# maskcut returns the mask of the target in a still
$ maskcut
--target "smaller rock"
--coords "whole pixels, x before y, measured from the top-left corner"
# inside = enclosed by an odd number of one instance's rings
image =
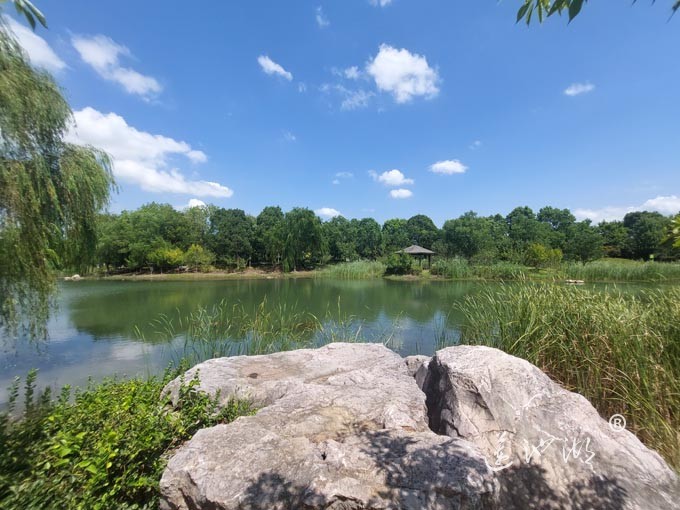
[[[404,358],[404,362],[406,365],[408,372],[410,376],[415,377],[419,369],[425,364],[429,363],[431,358],[427,356],[421,355],[412,355]]]

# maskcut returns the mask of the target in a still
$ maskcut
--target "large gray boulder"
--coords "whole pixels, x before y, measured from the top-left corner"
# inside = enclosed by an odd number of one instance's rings
[[[649,450],[630,432],[610,426],[584,397],[563,388],[530,363],[492,348],[477,346],[458,346],[439,351],[429,364],[423,387],[426,393],[431,428],[436,432],[470,441],[480,448],[501,484],[501,507],[523,509],[661,509],[680,508],[680,485],[676,475],[656,452]]]
[[[187,381],[198,371],[201,390],[211,394],[219,392],[222,402],[234,397],[250,399],[260,409],[255,416],[243,417],[231,423],[201,430],[172,457],[161,479],[162,509],[389,509],[478,509],[495,508],[498,495],[497,482],[477,448],[464,440],[437,435],[428,428],[425,396],[417,386],[402,358],[381,345],[365,344],[332,344],[317,350],[303,350],[264,356],[222,358],[203,363],[185,375]],[[178,379],[165,389],[175,398],[180,384]]]

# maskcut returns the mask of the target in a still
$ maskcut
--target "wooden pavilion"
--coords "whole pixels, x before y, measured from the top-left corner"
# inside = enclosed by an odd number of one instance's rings
[[[428,263],[428,267],[431,267],[431,257],[436,253],[432,251],[417,245],[412,245],[408,247],[398,251],[397,253],[404,253],[415,257],[420,260],[422,266],[422,260],[427,256]]]

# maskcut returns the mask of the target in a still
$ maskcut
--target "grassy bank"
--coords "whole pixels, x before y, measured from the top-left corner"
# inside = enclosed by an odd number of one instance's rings
[[[614,292],[598,292],[580,288],[551,285],[528,285],[488,291],[466,299],[461,308],[466,320],[461,337],[463,343],[489,345],[532,362],[566,387],[587,397],[605,419],[616,413],[624,415],[628,421],[628,427],[646,444],[660,452],[671,465],[680,470],[680,323],[680,289],[676,288],[633,296]]]
[[[8,414],[0,414],[0,508],[11,509],[63,508],[72,509],[158,509],[160,478],[170,452],[201,428],[228,422],[252,411],[246,403],[234,402],[218,412],[215,400],[193,390],[198,380],[186,381],[180,392],[179,410],[171,412],[161,402],[161,389],[180,372],[167,370],[164,376],[147,379],[120,380],[110,379],[79,392],[72,397],[66,388],[55,401],[46,393],[36,397],[34,389],[35,372],[30,373],[25,381],[24,408],[19,421],[11,420]],[[19,392],[18,382],[12,393],[14,402]]]
[[[563,263],[559,272],[566,278],[597,282],[622,282],[626,281],[641,282],[680,282],[680,263],[656,262],[643,262],[620,259],[601,259],[584,264],[576,263]]]
[[[503,261],[487,264],[474,264],[463,258],[434,259],[430,270],[418,270],[405,275],[393,275],[388,278],[410,280],[419,279],[519,281],[529,280],[544,281],[583,280],[587,282],[680,282],[680,262],[644,262],[619,259],[603,259],[586,263],[564,262],[555,267],[537,269],[516,263]],[[137,274],[125,274],[106,276],[90,276],[86,278],[98,278],[121,281],[177,281],[303,278],[368,279],[382,278],[385,274],[386,265],[380,261],[356,261],[333,264],[320,269],[286,273],[274,270],[270,271],[250,268],[240,272],[230,272],[218,271],[208,272]]]

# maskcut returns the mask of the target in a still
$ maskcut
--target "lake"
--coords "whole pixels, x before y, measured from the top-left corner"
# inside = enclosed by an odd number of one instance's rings
[[[432,355],[439,339],[457,340],[463,318],[454,306],[467,296],[481,291],[485,285],[503,285],[468,282],[366,280],[354,281],[319,279],[273,279],[268,280],[178,281],[85,281],[60,283],[56,311],[48,324],[49,340],[37,343],[4,341],[0,354],[0,405],[6,403],[8,387],[15,376],[24,376],[32,368],[39,369],[38,386],[86,385],[89,377],[96,379],[112,375],[130,376],[157,373],[182,355],[178,341],[161,340],[164,327],[158,320],[163,315],[173,322],[175,334],[183,331],[179,320],[200,307],[210,307],[222,301],[242,305],[245,310],[252,311],[266,298],[268,307],[286,306],[291,310],[309,312],[325,322],[342,317],[348,326],[348,335],[358,334],[365,340],[386,342],[401,355],[420,354]],[[630,290],[641,288],[636,285],[623,286]]]

